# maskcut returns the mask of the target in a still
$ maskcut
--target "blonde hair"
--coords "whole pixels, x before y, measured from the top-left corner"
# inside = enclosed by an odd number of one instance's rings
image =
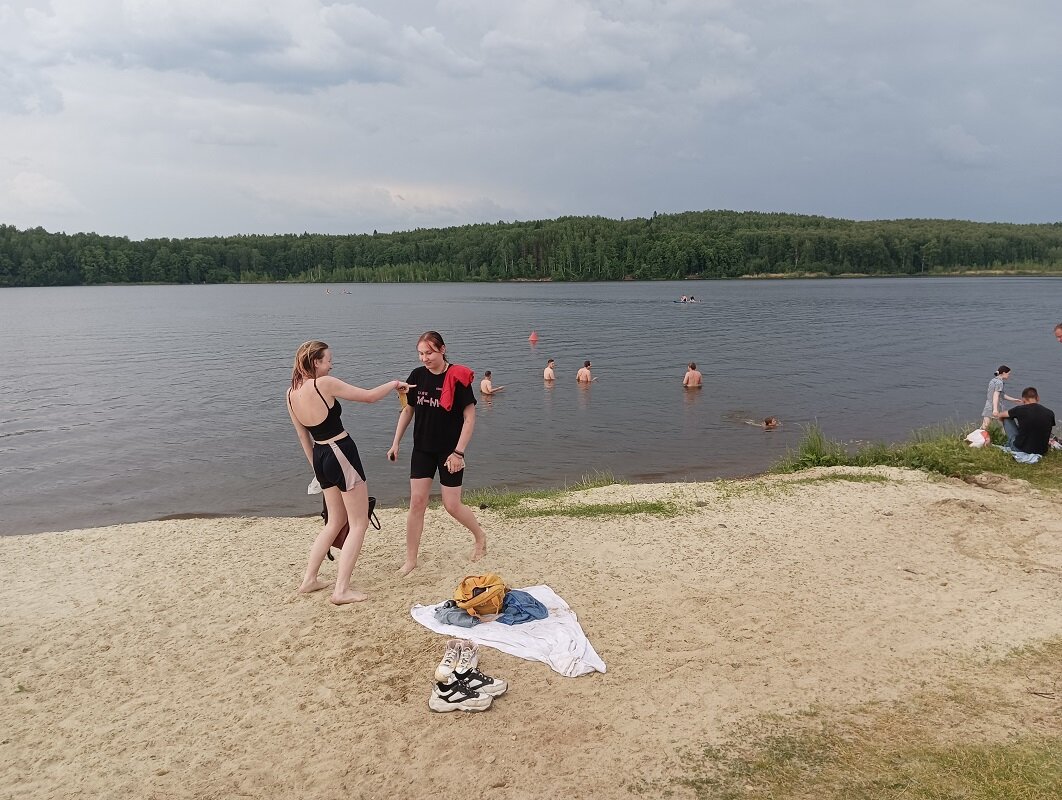
[[[295,355],[292,376],[291,389],[297,389],[305,380],[316,378],[316,371],[315,362],[321,359],[329,348],[326,343],[316,340],[312,340],[304,343],[298,348]]]

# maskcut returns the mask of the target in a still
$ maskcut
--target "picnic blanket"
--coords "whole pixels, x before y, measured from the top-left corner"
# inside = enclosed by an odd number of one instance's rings
[[[547,618],[512,626],[489,621],[468,628],[445,624],[435,619],[435,609],[446,601],[430,605],[417,604],[410,610],[413,619],[431,630],[450,637],[466,639],[528,660],[541,661],[560,674],[571,678],[593,672],[606,672],[606,666],[586,637],[574,613],[565,601],[546,584],[521,588],[545,605],[549,613]]]

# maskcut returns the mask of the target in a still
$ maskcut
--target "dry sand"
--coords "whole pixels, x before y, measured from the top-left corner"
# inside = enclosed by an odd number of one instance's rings
[[[327,593],[293,595],[318,519],[223,519],[164,521],[0,539],[0,693],[0,796],[22,798],[461,798],[489,791],[491,798],[626,797],[632,784],[671,775],[682,749],[720,740],[729,725],[755,715],[887,700],[943,683],[1015,647],[1062,635],[1062,500],[1001,478],[982,487],[901,470],[831,470],[743,482],[614,486],[583,493],[569,502],[668,499],[684,506],[679,517],[544,518],[505,520],[489,511],[478,512],[490,537],[490,555],[474,569],[465,561],[472,539],[440,510],[429,512],[421,565],[407,580],[394,576],[403,554],[403,510],[382,510],[383,532],[371,532],[354,580],[371,601],[339,609],[328,604]],[[410,619],[411,604],[444,599],[463,573],[490,569],[515,586],[547,583],[569,602],[610,671],[572,680],[542,665],[485,649],[480,667],[510,680],[510,691],[485,714],[431,714],[426,703],[443,640]],[[838,472],[887,475],[887,483],[814,479]]]

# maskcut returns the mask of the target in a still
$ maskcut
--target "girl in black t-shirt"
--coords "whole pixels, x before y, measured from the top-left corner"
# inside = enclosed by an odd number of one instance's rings
[[[465,462],[465,451],[474,430],[476,400],[472,388],[473,373],[468,367],[446,361],[444,341],[438,332],[428,331],[418,339],[417,350],[422,366],[412,371],[407,382],[411,388],[405,393],[405,402],[399,417],[392,446],[387,453],[389,461],[397,460],[400,442],[410,422],[414,421],[413,447],[410,472],[410,506],[407,518],[407,552],[405,562],[399,571],[401,575],[407,575],[416,567],[425,514],[434,477],[438,471],[445,510],[472,533],[475,543],[470,559],[475,561],[486,555],[486,537],[472,510],[461,502]]]

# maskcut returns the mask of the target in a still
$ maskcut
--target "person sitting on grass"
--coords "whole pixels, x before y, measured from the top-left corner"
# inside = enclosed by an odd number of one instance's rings
[[[1040,404],[1037,390],[1033,387],[1026,387],[1022,392],[1022,404],[1007,410],[996,412],[994,416],[1001,420],[1008,437],[1006,448],[1015,452],[1015,456],[1036,456],[1036,461],[1048,451],[1052,430],[1056,423],[1055,413]]]

